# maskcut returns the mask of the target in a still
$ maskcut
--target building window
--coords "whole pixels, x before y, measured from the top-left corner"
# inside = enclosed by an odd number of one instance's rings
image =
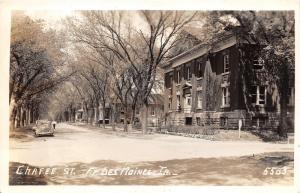
[[[258,127],[263,127],[267,126],[268,121],[268,117],[252,117],[252,126],[256,127],[260,128]]]
[[[263,69],[264,65],[264,60],[260,57],[255,57],[255,59],[253,61],[253,69],[258,70]]]
[[[169,96],[168,107],[170,111],[171,109],[172,105],[171,107],[172,103],[172,98],[170,97]]]
[[[251,96],[251,102],[252,104],[256,104],[257,102],[257,86],[251,86],[250,90]]]
[[[171,88],[172,86],[173,76],[173,72],[169,72],[171,73],[166,73],[165,76],[165,84],[166,88]]]
[[[220,126],[222,126],[223,127],[228,125],[228,117],[220,117]]]
[[[188,67],[187,65],[187,72],[186,70],[187,76],[187,80],[190,81],[192,76],[191,70],[189,65]]]
[[[184,101],[185,101],[184,104],[183,108],[184,112],[189,113],[190,113],[191,109],[191,107],[192,99],[191,94],[187,94],[183,97],[185,98]]]
[[[259,86],[258,89],[258,93],[259,99],[258,104],[265,104],[266,102],[266,92],[265,94],[266,90],[266,87],[264,86]]]
[[[224,67],[223,72],[226,73],[224,72],[229,72],[229,55],[228,54],[224,55],[224,59],[223,57],[224,61]]]
[[[201,121],[200,117],[196,117],[196,122],[198,126],[201,126]]]
[[[192,125],[192,117],[186,117],[185,120],[185,125]]]
[[[223,87],[222,90],[222,106],[229,106],[230,104],[230,98],[229,87]]]
[[[251,100],[252,104],[261,105],[267,104],[266,103],[266,87],[264,86],[252,86],[250,90],[251,94]]]
[[[191,97],[188,97],[187,101],[188,99],[188,103],[186,104],[191,105]]]
[[[180,74],[180,70],[177,70],[176,72],[176,76],[177,84],[180,84],[180,78],[181,80]]]
[[[186,103],[189,107],[191,104],[191,96],[186,96]]]
[[[177,110],[180,111],[181,110],[180,99],[180,95],[176,95],[177,105]]]
[[[294,94],[295,91],[293,87],[292,87],[288,89],[288,104],[290,105],[294,105],[294,103],[295,97],[294,99],[295,93]]]
[[[202,77],[201,63],[199,62],[196,66],[197,70],[196,68],[196,73],[198,78]]]
[[[153,106],[151,109],[151,115],[154,116],[155,116],[155,110]]]
[[[197,91],[197,107],[198,109],[202,109],[202,92],[201,91]]]

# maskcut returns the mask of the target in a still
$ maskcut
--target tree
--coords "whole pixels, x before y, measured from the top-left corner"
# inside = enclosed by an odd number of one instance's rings
[[[68,78],[73,73],[66,73],[64,68],[64,58],[60,49],[60,44],[57,43],[56,35],[55,31],[49,30],[50,31],[45,31],[42,20],[35,21],[28,17],[21,12],[14,12],[12,19],[12,24],[10,58],[10,87],[9,94],[10,118],[11,128],[13,128],[15,124],[15,119],[18,113],[18,119],[19,121],[25,104],[30,106],[30,101],[32,101],[40,96],[45,92],[50,90]],[[28,107],[27,110],[31,110]]]
[[[269,84],[275,84],[278,90],[280,101],[280,124],[278,128],[278,134],[281,136],[287,136],[287,116],[288,90],[290,85],[294,86],[294,82],[291,82],[290,78],[294,77],[295,59],[295,26],[294,11],[226,11],[224,12],[212,12],[213,23],[223,27],[224,28],[236,30],[242,40],[250,44],[255,44],[258,49],[258,57],[261,57],[265,62],[265,71],[264,75]],[[241,72],[242,76],[243,88],[245,94],[244,98],[247,105],[247,96],[248,90],[246,86],[248,81],[249,72],[247,67],[250,66],[253,59],[248,56],[241,54],[240,63]]]
[[[137,98],[142,107],[142,130],[146,134],[147,126],[147,118],[148,98],[151,93],[156,78],[157,68],[169,59],[171,51],[175,46],[178,41],[176,37],[186,25],[190,24],[196,17],[199,12],[167,11],[146,11],[134,12],[112,11],[83,11],[79,20],[69,19],[68,24],[74,40],[83,44],[90,49],[95,51],[95,53],[106,52],[110,52],[116,56],[117,64],[123,65],[122,70],[130,66],[129,70],[133,78],[134,87],[138,93]],[[132,22],[131,17],[140,18],[142,25],[138,26]]]

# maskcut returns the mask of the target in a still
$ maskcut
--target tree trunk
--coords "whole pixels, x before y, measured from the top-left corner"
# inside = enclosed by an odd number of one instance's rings
[[[128,132],[128,125],[127,121],[128,117],[128,108],[126,105],[124,115],[124,132]]]
[[[141,108],[140,115],[141,113],[141,121],[142,133],[145,134],[147,133],[148,119],[148,105],[144,104],[143,104]]]
[[[136,118],[135,112],[136,114],[135,106],[132,107],[132,111],[131,120],[130,118],[131,122],[130,120],[132,127],[131,128],[135,127],[134,126],[135,116]]]
[[[289,75],[287,65],[283,65],[281,69],[282,77],[279,81],[277,85],[279,85],[280,104],[280,123],[278,128],[278,132],[279,136],[283,137],[287,137],[287,126],[288,128],[287,120],[287,105],[288,101],[289,81]]]
[[[26,109],[26,120],[25,124],[27,125],[31,124],[29,122],[29,116],[30,112],[29,114],[30,109],[29,111],[29,105]]]
[[[278,132],[279,136],[283,137],[287,137],[287,126],[288,128],[287,119],[287,107],[281,107],[280,116],[280,123],[278,128]]]
[[[19,107],[17,107],[17,111],[15,123],[15,128],[19,128],[20,126],[21,111],[21,108]]]
[[[287,126],[288,128],[287,119],[287,105],[288,99],[287,90],[286,93],[281,93],[280,100],[280,124],[279,122],[278,132],[279,136],[283,137],[287,137]]]
[[[29,117],[29,123],[35,123],[35,121],[33,119],[34,115],[33,114],[33,110],[31,105],[30,110],[30,117],[29,115],[30,119]]]
[[[75,120],[75,109],[73,108],[72,107],[71,112],[72,121],[74,124]]]
[[[33,118],[32,107],[30,107],[29,112],[29,124],[34,123],[33,120]]]
[[[115,120],[116,122],[116,113],[115,115],[116,111],[116,104],[113,104],[112,109],[111,113],[112,111],[112,130],[114,131],[116,130],[115,126],[116,126]]]
[[[24,108],[22,107],[20,107],[20,127],[24,127]]]
[[[89,124],[91,124],[92,126],[94,119],[94,108],[91,107],[90,110],[89,120]]]
[[[102,107],[103,119],[103,123],[102,121],[104,130],[105,128],[105,103],[102,104],[103,109]]]
[[[72,113],[70,108],[68,111],[68,122],[71,122],[72,117]]]
[[[16,104],[14,99],[11,99],[11,104],[10,102],[9,108],[10,120],[9,118],[10,124],[10,129],[13,130],[15,129],[15,122],[17,111],[17,109]]]

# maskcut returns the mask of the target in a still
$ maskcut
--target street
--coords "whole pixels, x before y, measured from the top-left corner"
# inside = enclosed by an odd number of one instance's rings
[[[293,144],[279,144],[250,141],[211,141],[200,139],[177,136],[158,134],[146,135],[134,134],[122,134],[122,132],[103,132],[110,129],[97,128],[91,129],[77,125],[70,125],[65,123],[61,123],[57,125],[54,137],[44,137],[34,138],[31,140],[23,141],[19,139],[10,139],[10,161],[14,162],[27,163],[36,166],[48,166],[65,164],[73,162],[80,162],[89,163],[99,160],[111,160],[121,162],[161,161],[177,159],[202,158],[214,158],[251,155],[256,154],[272,152],[293,152]]]

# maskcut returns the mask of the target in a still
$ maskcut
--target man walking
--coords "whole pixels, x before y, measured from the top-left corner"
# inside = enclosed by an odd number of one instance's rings
[[[52,122],[52,126],[55,131],[55,127],[57,123],[54,119]]]

